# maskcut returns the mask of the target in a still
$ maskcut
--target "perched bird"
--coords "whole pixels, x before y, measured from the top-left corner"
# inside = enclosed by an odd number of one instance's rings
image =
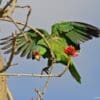
[[[47,34],[49,33],[45,31],[46,30],[36,28],[38,29],[37,30],[43,34],[48,41],[48,42],[55,57],[56,63],[60,63],[66,66],[67,66],[68,62],[68,57],[78,56],[78,52],[80,51],[80,44],[93,38],[94,37],[100,37],[100,29],[96,27],[86,23],[81,22],[77,22],[71,21],[69,22],[63,22],[57,23],[53,25],[52,26],[51,30],[51,34]],[[52,63],[50,52],[50,51],[47,44],[45,42],[43,38],[34,31],[31,29],[24,33],[26,34],[30,41],[26,41],[26,40],[23,34],[19,34],[16,38],[16,43],[15,54],[19,54],[19,52],[21,57],[22,57],[26,56],[27,59],[31,58],[33,59],[37,59],[39,61],[41,57],[49,59],[48,60],[48,67],[46,67],[42,70],[45,71],[47,73],[48,73],[48,69],[51,67]],[[7,37],[0,39],[0,45],[2,45],[4,46],[0,49],[4,50],[4,53],[10,53],[12,48],[12,42],[13,38],[14,37],[11,36]],[[81,78],[78,72],[75,67],[74,63],[71,58],[71,64],[70,62],[69,70],[71,74],[77,82],[81,83]]]

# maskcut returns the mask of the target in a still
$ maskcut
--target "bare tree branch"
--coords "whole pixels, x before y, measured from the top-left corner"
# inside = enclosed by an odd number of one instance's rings
[[[22,31],[19,27],[16,22],[12,17],[8,16],[8,17],[16,27],[19,31],[20,33]]]
[[[36,92],[38,96],[36,97],[38,97],[37,100],[43,100],[43,96],[39,90],[37,89],[35,89],[35,93]]]
[[[60,73],[56,74],[50,74],[46,75],[48,74],[44,74],[40,75],[42,74],[38,74],[30,73],[31,74],[27,73],[26,74],[24,73],[0,73],[0,76],[10,76],[8,77],[12,76],[15,77],[13,76],[18,77],[41,77],[39,78],[44,77],[62,77],[60,76],[65,74],[64,73],[67,71],[65,70],[69,68],[68,67],[65,69]],[[62,73],[63,73],[63,74],[62,74]]]
[[[17,0],[10,0],[4,7],[0,9],[0,18],[4,18],[10,16],[11,16],[14,11],[16,6]]]
[[[7,84],[6,88],[7,86],[7,100],[14,100],[13,96]]]
[[[30,73],[32,74],[19,73],[0,73],[0,76],[7,76],[11,77],[9,76],[22,77],[41,77],[39,78],[44,77],[59,77],[59,74],[48,74],[50,75],[45,74],[41,75],[42,74],[38,74]]]
[[[30,6],[28,5],[26,6],[15,6],[18,8],[28,8],[28,11],[27,15],[24,26],[22,30],[24,31],[28,24],[29,17],[30,15],[32,10]]]
[[[20,33],[24,34],[24,36],[26,40],[27,41],[31,40],[27,37],[27,33],[26,35],[24,31],[27,27],[28,23],[30,14],[31,14],[31,10],[32,10],[30,6],[28,5],[26,6],[15,6],[18,8],[28,8],[29,11],[28,12],[26,17],[25,24],[24,23],[22,30],[21,28]]]

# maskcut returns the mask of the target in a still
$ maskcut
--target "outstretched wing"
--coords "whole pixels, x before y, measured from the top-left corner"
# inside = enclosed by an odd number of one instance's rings
[[[16,43],[15,50],[15,54],[19,54],[19,52],[21,57],[27,56],[25,57],[29,58],[32,58],[32,54],[33,50],[40,49],[41,51],[39,52],[42,52],[42,56],[45,57],[47,51],[45,47],[37,45],[38,41],[42,39],[40,35],[39,35],[34,31],[30,29],[31,30],[26,31],[25,34],[27,35],[28,41],[23,34],[18,34],[16,37]],[[0,39],[0,45],[2,45],[1,49],[4,50],[4,53],[7,54],[11,52],[12,48],[12,43],[13,37],[11,36],[10,36]],[[45,31],[46,30],[41,29],[36,29],[42,34],[46,37],[50,35]]]
[[[55,35],[65,38],[67,43],[70,45],[73,45],[78,51],[80,48],[80,43],[84,42],[90,39],[92,39],[92,37],[100,37],[100,29],[99,29],[96,27],[86,23],[80,22],[64,22],[60,23],[57,23],[52,26],[52,35]]]
[[[52,26],[52,30],[51,35],[53,36],[57,36],[62,38],[65,39],[68,45],[72,45],[77,49],[75,50],[80,50],[80,43],[82,43],[93,38],[94,37],[100,37],[100,29],[99,29],[96,27],[86,23],[78,22],[64,22],[60,23],[57,23]],[[80,83],[81,78],[79,74],[74,65],[70,67],[69,70],[71,74],[76,80],[77,81]]]

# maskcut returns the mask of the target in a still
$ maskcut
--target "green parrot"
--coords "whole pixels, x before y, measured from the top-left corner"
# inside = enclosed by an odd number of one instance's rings
[[[80,22],[68,21],[70,22],[60,22],[53,25],[52,26],[51,30],[51,34],[50,34],[46,31],[42,29],[38,29],[37,27],[37,30],[43,34],[48,41],[49,45],[50,45],[51,49],[54,54],[56,62],[54,63],[60,63],[66,66],[67,66],[68,62],[68,58],[69,56],[72,58],[73,56],[77,56],[79,51],[80,51],[80,44],[93,38],[94,37],[100,37],[100,29],[96,27],[86,23]],[[41,71],[45,71],[48,75],[49,71],[50,66],[51,68],[52,62],[51,57],[50,50],[42,37],[35,32],[34,30],[30,29],[24,33],[27,35],[29,41],[26,40],[24,35],[22,34],[18,34],[16,38],[16,43],[15,54],[20,54],[20,57],[22,57],[26,56],[27,59],[31,58],[39,61],[41,57],[49,59],[48,60],[48,66],[42,69],[44,70]],[[0,48],[5,51],[3,52],[6,54],[10,53],[12,49],[12,42],[13,38],[14,37],[11,36],[7,37],[0,39],[1,42],[0,45],[4,45]],[[81,83],[81,77],[76,68],[75,69],[75,65],[72,59],[71,59],[71,62],[69,66],[69,70],[74,79],[78,82]]]

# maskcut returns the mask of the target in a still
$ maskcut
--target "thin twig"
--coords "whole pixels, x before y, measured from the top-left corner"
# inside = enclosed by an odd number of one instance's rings
[[[22,31],[19,27],[16,22],[12,17],[8,16],[8,17],[11,21],[16,27],[19,31],[20,33]]]
[[[24,6],[29,8],[29,11],[28,11],[26,19],[25,24],[22,30],[24,31],[28,24],[29,17],[31,13],[31,7],[29,6]]]
[[[38,74],[30,73],[32,74],[19,73],[0,73],[0,76],[7,76],[11,77],[9,76],[22,77],[41,77],[39,78],[44,77],[59,77],[59,74],[48,74],[50,75],[45,74],[41,75],[42,74]]]
[[[18,8],[28,8],[29,10],[26,17],[25,24],[24,24],[22,29],[20,29],[20,28],[15,21],[14,18],[13,18],[9,16],[8,17],[13,23],[19,31],[19,33],[24,34],[24,36],[26,40],[26,41],[30,41],[29,40],[27,36],[27,33],[26,35],[24,31],[27,26],[30,14],[31,14],[31,7],[29,6],[15,6]]]
[[[7,3],[6,4],[1,10],[0,8],[0,18],[4,18],[10,16],[11,16],[14,11],[16,6],[17,0],[11,0]]]
[[[14,100],[13,96],[8,86],[9,85],[6,86],[7,92],[7,100]]]
[[[10,6],[13,0],[10,0],[10,1],[6,3],[6,4],[3,8],[2,10],[4,11],[8,6]]]
[[[49,83],[49,82],[51,78],[49,75],[48,77],[43,88],[41,92],[41,93],[43,96],[48,87]],[[49,71],[49,74],[52,74],[52,70],[53,72],[55,61],[54,63],[52,59],[50,59],[51,61],[50,69],[51,68]],[[54,60],[55,60],[55,59],[54,58]]]
[[[37,100],[43,100],[43,97],[41,93],[38,89],[35,89],[35,93],[36,92],[38,96],[36,97],[38,97]]]
[[[49,83],[49,82],[51,78],[49,75],[51,74],[52,76],[52,72],[54,68],[53,64],[54,66],[54,63],[52,59],[51,62],[51,67],[50,65],[51,69],[50,68],[49,73],[46,81],[44,86],[41,91],[37,90],[40,92],[36,92],[40,94],[37,94],[41,96],[37,98],[39,98],[39,100],[42,100],[43,96],[45,93],[48,87]]]
[[[30,6],[26,5],[28,6],[15,6],[18,8],[28,8],[29,10],[26,17],[25,23],[23,27],[20,31],[20,33],[24,34],[24,36],[26,40],[27,41],[31,40],[27,37],[27,33],[26,35],[24,31],[25,29],[26,28],[27,28],[28,23],[31,12],[31,10],[32,10]]]
[[[59,74],[59,78],[60,77],[65,74],[65,72],[69,69],[71,62],[71,57],[69,55],[68,59],[68,63],[65,67],[63,71]]]
[[[27,36],[24,32],[24,30],[20,29],[20,28],[12,17],[8,16],[8,17],[16,27],[19,31],[20,34],[21,32],[24,36],[26,40],[27,41],[28,41],[28,37]],[[24,24],[24,26],[25,26],[25,25]],[[17,34],[17,33],[16,32],[16,34]]]
[[[46,81],[44,86],[40,92],[37,88],[37,92],[36,92],[38,95],[38,100],[44,100],[42,99],[43,97],[43,96],[45,93],[48,87],[50,79],[51,79],[51,76],[49,76],[51,73],[54,67],[51,67],[50,73],[49,73]]]
[[[39,100],[43,100],[40,98],[43,98],[43,94],[44,95],[46,90],[47,90],[49,83],[49,82],[51,78],[50,74],[51,76],[53,74],[51,74],[54,67],[55,66],[52,66],[50,72],[50,73],[48,76],[44,86],[41,92],[38,90],[37,94],[41,96],[40,97]],[[65,73],[69,68],[71,61],[71,57],[69,55],[68,59],[68,63],[67,66],[65,66],[64,70],[59,74],[54,75],[54,77],[57,76],[55,77],[60,77],[64,75]]]
[[[43,88],[41,92],[43,96],[48,87],[50,79],[51,79],[51,76],[49,76],[50,75],[53,75],[51,74],[54,67],[55,66],[51,66],[50,73],[48,74],[48,78],[47,79]],[[58,73],[57,78],[59,75]]]
[[[22,30],[24,31],[28,24],[29,17],[30,15],[32,10],[30,6],[28,5],[24,6],[15,6],[18,8],[28,8],[29,9],[27,15],[24,26]]]
[[[24,74],[26,73],[0,73],[0,76],[10,76],[23,77],[41,77],[39,78],[44,77],[60,77],[65,74],[65,73],[69,68],[71,61],[69,58],[68,64],[61,73],[55,74],[41,74],[43,75],[39,74],[29,73]]]

